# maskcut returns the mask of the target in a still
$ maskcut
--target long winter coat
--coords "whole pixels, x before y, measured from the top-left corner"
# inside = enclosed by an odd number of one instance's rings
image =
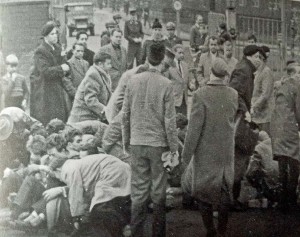
[[[64,59],[61,55],[61,48],[55,45],[54,50],[44,40],[41,45],[37,49],[34,54],[34,71],[31,77],[31,116],[42,122],[45,126],[51,119],[58,118],[65,122],[67,121],[68,112],[65,97],[65,93],[62,82],[62,78],[64,77],[64,73],[60,65],[63,63]]]
[[[234,179],[234,134],[235,118],[238,107],[238,93],[233,89],[224,85],[222,79],[218,82],[210,83],[196,91],[193,97],[193,102],[190,120],[182,154],[183,162],[188,165],[182,178],[182,184],[183,190],[201,201],[213,204],[220,204],[221,198],[221,188],[225,181],[229,191],[231,191]]]
[[[300,83],[294,78],[287,78],[282,80],[279,88],[275,92],[275,107],[274,111],[272,115],[270,126],[270,134],[272,142],[273,155],[282,155],[290,157],[294,159],[299,160],[299,136],[298,131],[299,129],[297,123],[300,124]]]

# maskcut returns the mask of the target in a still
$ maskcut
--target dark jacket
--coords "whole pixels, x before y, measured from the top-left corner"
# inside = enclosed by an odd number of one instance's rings
[[[167,38],[166,47],[167,47],[171,49],[177,44],[182,44],[182,38],[181,40],[178,36],[174,35],[173,37],[169,37]]]
[[[200,46],[207,45],[208,43],[208,36],[205,32],[205,34],[201,34],[199,30],[198,26],[194,25],[191,29],[190,34],[190,47],[195,50],[198,51]]]
[[[31,85],[31,116],[42,122],[45,126],[51,119],[57,118],[63,121],[67,121],[67,110],[65,98],[65,93],[62,82],[62,78],[64,77],[64,73],[61,67],[61,64],[64,63],[64,59],[61,55],[61,49],[59,46],[55,46],[54,50],[47,43],[43,41],[41,45],[37,49],[34,54],[34,68],[33,75],[31,75],[31,79],[33,79]]]
[[[89,66],[92,66],[93,64],[93,60],[95,53],[91,50],[90,50],[87,48],[84,49],[83,59],[87,61],[89,64]],[[68,50],[67,56],[68,61],[73,55],[73,53],[71,49],[69,52]]]
[[[229,84],[229,86],[233,88],[238,92],[239,96],[239,109],[242,113],[249,112],[250,112],[251,106],[251,102],[254,86],[254,73],[256,70],[255,66],[248,60],[248,59],[244,58],[236,65],[236,67],[232,73]]]
[[[123,143],[126,149],[129,145],[142,145],[156,147],[168,147],[173,152],[177,151],[177,138],[175,105],[172,86],[169,80],[153,69],[149,69],[148,71],[137,74],[131,77],[128,81],[122,109],[122,131]]]
[[[132,40],[135,38],[143,38],[144,36],[142,25],[143,24],[139,21],[136,21],[134,22],[130,20],[129,20],[125,22],[124,31],[124,36],[126,40],[128,40],[129,45],[130,43],[137,44],[142,44],[140,43],[136,43]]]
[[[109,75],[102,70],[93,65],[88,70],[85,77],[79,86],[75,96],[74,102],[68,122],[73,123],[80,122],[88,120],[98,120],[102,117],[102,113],[105,106],[106,106],[111,95],[111,84],[110,80]]]

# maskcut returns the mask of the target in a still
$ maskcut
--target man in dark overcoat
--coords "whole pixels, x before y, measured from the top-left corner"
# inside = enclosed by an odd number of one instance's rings
[[[238,92],[239,96],[239,105],[238,114],[241,118],[241,123],[250,123],[251,119],[250,112],[251,106],[251,102],[254,86],[254,73],[259,67],[261,63],[260,56],[261,58],[262,51],[259,46],[253,45],[247,45],[243,51],[244,55],[242,59],[236,66],[236,67],[232,73],[229,83],[229,86],[233,88]],[[245,173],[249,163],[250,158],[250,154],[245,155],[245,153],[238,145],[240,141],[236,141],[235,160],[235,182],[233,188],[233,198],[237,208],[240,207],[239,203],[237,200],[239,196],[241,187],[241,181]],[[257,136],[258,139],[258,133]],[[248,152],[251,153],[251,151]]]
[[[68,73],[70,69],[68,65],[63,62],[65,62],[62,53],[61,47],[57,44],[58,36],[56,24],[52,22],[48,22],[42,29],[43,42],[41,44],[36,50],[34,54],[34,70],[31,76],[31,106],[30,110],[33,117],[40,121],[45,125],[52,119],[56,118],[66,122],[68,114],[65,97],[65,93],[62,82],[63,77]]]

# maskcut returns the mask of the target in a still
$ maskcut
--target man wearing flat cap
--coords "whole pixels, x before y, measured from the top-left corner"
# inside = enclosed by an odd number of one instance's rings
[[[175,24],[173,22],[169,22],[166,24],[167,36],[167,47],[172,48],[177,44],[182,44],[182,40],[175,34]]]
[[[120,29],[120,25],[119,25],[122,18],[120,14],[115,14],[113,17],[113,19],[115,23],[115,27],[119,29]]]
[[[102,32],[101,37],[101,47],[106,45],[110,44],[111,41],[110,37],[112,30],[116,28],[116,25],[114,21],[110,21],[105,24],[106,30]]]
[[[228,75],[226,62],[221,58],[216,58],[212,65],[210,80],[205,86],[198,89],[193,96],[192,110],[182,154],[183,162],[186,169],[182,178],[182,188],[184,192],[192,196],[198,201],[204,225],[207,230],[207,236],[227,236],[226,233],[230,203],[230,199],[234,178],[234,122],[238,107],[238,93],[233,89],[225,85],[225,77]],[[213,210],[213,206],[218,206],[218,226],[217,231],[214,225]]]
[[[128,46],[127,53],[128,51],[127,64],[127,69],[129,69],[133,68],[134,63],[134,59],[136,59],[136,64],[137,66],[141,64],[140,57],[141,54],[142,40],[144,36],[143,30],[141,22],[137,20],[136,9],[134,8],[129,9],[130,14],[130,18],[129,20],[125,22],[124,31],[124,36],[125,38],[128,42]]]
[[[262,53],[261,48],[255,45],[249,45],[244,48],[243,53],[244,55],[242,59],[236,66],[232,74],[229,82],[229,86],[233,88],[238,92],[239,96],[239,105],[237,118],[241,120],[240,121],[237,127],[237,134],[245,134],[244,138],[240,138],[236,139],[235,154],[235,179],[233,189],[234,208],[239,209],[242,207],[238,201],[238,198],[240,194],[241,185],[241,181],[245,173],[249,163],[250,156],[252,155],[256,142],[258,138],[258,131],[257,133],[250,129],[244,129],[250,127],[249,123],[251,122],[250,109],[251,111],[251,102],[253,93],[255,76],[254,74],[260,66],[261,62],[260,58]],[[246,139],[246,133],[250,135]],[[249,143],[253,141],[253,145]],[[245,144],[246,142],[248,142],[246,147]],[[247,139],[247,141],[243,140]]]

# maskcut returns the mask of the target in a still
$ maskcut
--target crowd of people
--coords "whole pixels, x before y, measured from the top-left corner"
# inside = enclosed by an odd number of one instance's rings
[[[243,50],[243,57],[238,61],[234,56],[234,39],[227,31],[225,23],[219,24],[219,35],[208,35],[202,16],[198,15],[190,35],[190,50],[194,58],[191,66],[185,60],[185,48],[182,41],[175,33],[175,25],[172,21],[166,24],[167,36],[163,32],[163,24],[156,18],[152,25],[152,36],[144,40],[143,25],[138,18],[136,9],[129,9],[130,19],[125,22],[124,30],[120,29],[121,16],[117,14],[106,25],[107,30],[101,35],[101,47],[96,53],[88,49],[88,33],[78,32],[72,50],[64,52],[59,42],[59,32],[54,21],[44,25],[41,34],[44,40],[35,51],[29,91],[23,76],[17,73],[18,57],[9,54],[6,58],[6,72],[1,81],[5,107],[0,113],[0,136],[1,168],[0,203],[2,207],[9,207],[11,212],[1,223],[15,229],[27,231],[35,231],[46,224],[49,236],[56,236],[58,232],[65,232],[73,236],[82,236],[87,233],[97,236],[144,236],[144,226],[149,208],[153,214],[152,236],[166,236],[166,203],[167,187],[182,188],[182,204],[184,208],[200,210],[208,236],[227,236],[228,213],[231,209],[242,210],[246,207],[239,199],[244,178],[257,190],[257,196],[266,198],[284,212],[297,210],[297,189],[299,173],[300,77],[300,63],[291,60],[287,62],[285,75],[275,83],[273,72],[268,66],[268,60],[271,50],[266,46],[258,46],[254,35],[249,36],[249,43]],[[213,213],[218,210],[218,226],[214,226]],[[122,44],[123,33],[128,43],[127,50]],[[30,97],[30,114],[23,112],[28,106]],[[192,94],[192,105],[189,111],[189,98]]]

